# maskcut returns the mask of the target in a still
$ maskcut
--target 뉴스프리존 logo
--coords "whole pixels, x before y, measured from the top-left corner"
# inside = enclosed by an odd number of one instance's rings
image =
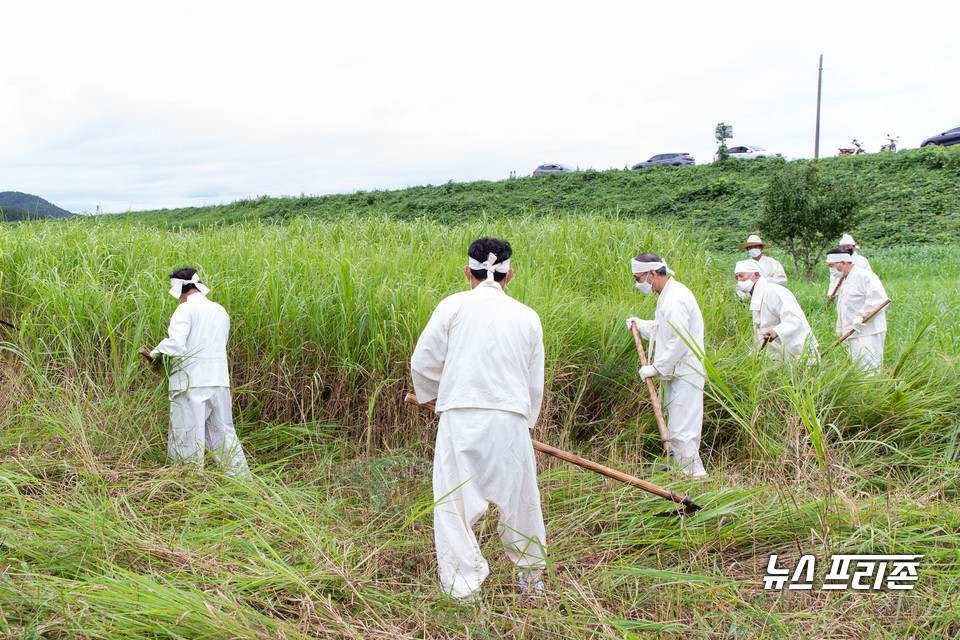
[[[912,590],[918,578],[918,567],[923,555],[867,554],[832,554],[829,572],[822,579],[821,590],[845,590],[849,588],[859,591],[873,591],[880,590],[884,587],[891,590]],[[778,554],[772,554],[769,560],[764,578],[764,590],[781,590],[787,582],[787,588],[791,590],[813,590],[816,560],[813,555],[803,555],[793,569],[777,567]]]

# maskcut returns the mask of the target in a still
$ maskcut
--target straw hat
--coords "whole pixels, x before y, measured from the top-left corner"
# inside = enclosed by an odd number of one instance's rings
[[[773,245],[763,242],[758,235],[750,235],[745,242],[741,243],[737,245],[737,249],[741,250],[745,250],[749,247],[755,246],[759,246],[763,249],[769,249]]]

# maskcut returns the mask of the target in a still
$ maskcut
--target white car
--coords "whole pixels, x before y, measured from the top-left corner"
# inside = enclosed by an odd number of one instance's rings
[[[768,151],[762,147],[750,145],[741,145],[728,148],[728,152],[731,158],[742,158],[746,159],[759,158],[782,158],[782,154]],[[718,160],[719,155],[714,155],[714,161]]]

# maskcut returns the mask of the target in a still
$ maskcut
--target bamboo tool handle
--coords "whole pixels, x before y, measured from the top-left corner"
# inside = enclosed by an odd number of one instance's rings
[[[836,297],[840,286],[845,279],[849,273],[844,273],[840,278],[837,283],[832,292],[828,295],[827,307],[829,307]]]
[[[576,455],[531,439],[534,450],[544,453],[626,484],[630,485],[684,506],[686,513],[694,513],[702,508],[688,497],[664,488],[597,463],[587,460]],[[435,402],[420,403],[415,395],[408,393],[404,399],[406,403],[411,404],[435,411]]]
[[[756,359],[759,360],[763,351],[766,347],[768,343],[772,341],[769,335],[764,337],[756,355]]]
[[[154,372],[159,372],[161,369],[161,362],[150,355],[150,351],[143,347],[138,348],[138,353],[143,359],[145,364],[153,369]]]
[[[655,415],[662,442],[665,452],[668,456],[672,455],[672,445],[670,441],[657,391],[653,381],[650,377],[645,380],[648,389],[651,402]],[[642,366],[648,366],[646,354],[643,348],[642,339],[635,324],[631,323],[631,328]]]
[[[856,330],[849,330],[833,344],[822,352],[820,353],[820,357],[823,358],[825,354],[843,342],[853,334]],[[892,301],[888,299],[882,303],[875,309],[865,316],[863,322],[865,323],[871,319],[880,311]]]

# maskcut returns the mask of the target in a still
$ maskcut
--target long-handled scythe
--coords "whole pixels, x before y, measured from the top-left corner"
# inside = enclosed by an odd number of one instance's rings
[[[831,350],[843,342],[853,334],[856,330],[853,329],[849,330],[833,344],[820,353],[821,358]],[[892,301],[889,298],[864,317],[864,323],[868,321]]]
[[[657,390],[652,379],[647,377],[646,383],[660,434],[663,447],[668,458],[672,457],[672,446],[666,426]],[[631,324],[631,328],[642,366],[647,366],[648,362],[639,331],[635,324]]]
[[[759,360],[764,350],[768,344],[773,339],[769,335],[765,335],[759,347],[756,355],[756,359]]]
[[[589,470],[596,472],[623,483],[630,485],[679,504],[683,506],[684,514],[693,514],[702,508],[688,497],[597,463],[585,459],[578,456],[532,439],[533,449]],[[414,394],[406,394],[405,402],[435,411],[435,402],[420,403]]]
[[[833,290],[829,295],[826,305],[828,307],[832,304],[836,297],[839,289],[841,285],[847,276],[849,272],[843,274],[839,279],[836,285]]]
[[[154,372],[160,372],[162,367],[161,361],[152,357],[149,350],[143,347],[138,348],[138,353],[142,358],[144,364],[150,366]]]

